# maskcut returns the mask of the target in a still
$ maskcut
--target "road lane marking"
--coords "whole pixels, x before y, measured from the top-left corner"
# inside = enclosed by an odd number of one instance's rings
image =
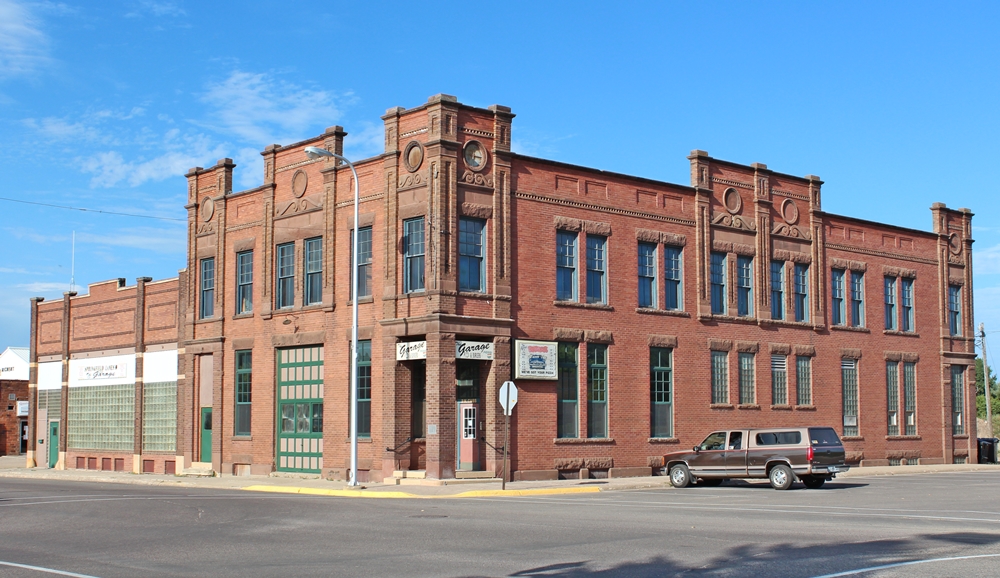
[[[883,565],[853,570],[813,577],[816,578],[835,578],[854,575],[886,569],[905,566],[937,562],[951,561],[983,558],[1000,557],[1000,554],[986,554],[982,555],[975,555],[952,557],[918,560]]]
[[[0,565],[14,567],[52,574],[74,577],[75,578],[99,578],[94,576],[64,571],[48,568],[10,562],[4,561],[0,561]]]

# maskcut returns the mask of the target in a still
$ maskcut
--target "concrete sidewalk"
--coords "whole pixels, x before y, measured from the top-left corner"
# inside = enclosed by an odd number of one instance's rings
[[[46,468],[24,468],[25,460],[20,456],[0,456],[0,478],[11,478],[147,485],[199,489],[236,490],[348,497],[387,498],[455,498],[567,494],[644,489],[665,489],[671,487],[666,476],[580,480],[557,480],[508,483],[503,491],[500,482],[456,483],[441,485],[414,485],[402,486],[374,483],[367,483],[351,489],[346,482],[325,480],[316,476],[277,474],[269,476],[250,476],[190,477],[156,474],[136,474],[121,472],[78,470],[54,470]],[[918,475],[958,472],[992,472],[1000,475],[1000,465],[957,464],[955,465],[889,466],[854,468],[837,476],[837,480],[879,476]]]

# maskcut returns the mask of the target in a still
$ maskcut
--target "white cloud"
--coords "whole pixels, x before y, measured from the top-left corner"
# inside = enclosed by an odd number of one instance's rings
[[[384,125],[378,125],[368,122],[360,123],[361,130],[349,134],[345,139],[345,155],[352,160],[358,160],[381,154],[384,150]]]
[[[88,244],[119,247],[125,247],[164,254],[177,254],[184,255],[186,251],[186,230],[182,223],[178,227],[169,229],[163,228],[142,228],[122,229],[120,233],[114,234],[106,234],[78,233],[76,237],[79,252],[86,249],[79,248]]]
[[[50,282],[33,282],[31,283],[19,284],[15,287],[23,292],[34,295],[58,293],[62,292],[69,291],[69,283],[67,282],[60,283]]]
[[[13,0],[0,0],[0,77],[26,74],[31,72],[48,61],[48,37],[40,30],[40,23],[24,3]]]
[[[973,250],[973,272],[977,275],[1000,274],[1000,245],[996,245],[982,250]]]
[[[91,157],[79,159],[79,164],[83,172],[94,174],[91,183],[91,187],[113,187],[124,181],[133,187],[149,181],[158,181],[182,175],[190,168],[224,156],[227,149],[225,145],[212,142],[207,136],[198,134],[190,135],[183,135],[176,129],[171,129],[160,138],[160,147],[164,152],[151,158],[139,157],[138,159],[126,161],[119,151],[108,151],[97,153]]]

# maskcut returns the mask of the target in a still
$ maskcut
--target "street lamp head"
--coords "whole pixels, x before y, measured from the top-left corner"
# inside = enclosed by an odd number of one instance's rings
[[[311,159],[316,159],[322,157],[334,157],[335,155],[329,151],[313,146],[309,146],[304,149],[307,156]]]

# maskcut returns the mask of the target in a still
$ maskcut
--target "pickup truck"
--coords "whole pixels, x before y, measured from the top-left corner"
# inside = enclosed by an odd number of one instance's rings
[[[798,479],[808,488],[816,489],[839,473],[847,471],[844,448],[834,429],[829,427],[794,427],[726,430],[710,433],[702,443],[687,451],[670,453],[664,456],[665,471],[669,474],[671,486],[682,488],[696,482],[700,485],[715,486],[730,478],[767,478],[774,489],[787,490]]]

